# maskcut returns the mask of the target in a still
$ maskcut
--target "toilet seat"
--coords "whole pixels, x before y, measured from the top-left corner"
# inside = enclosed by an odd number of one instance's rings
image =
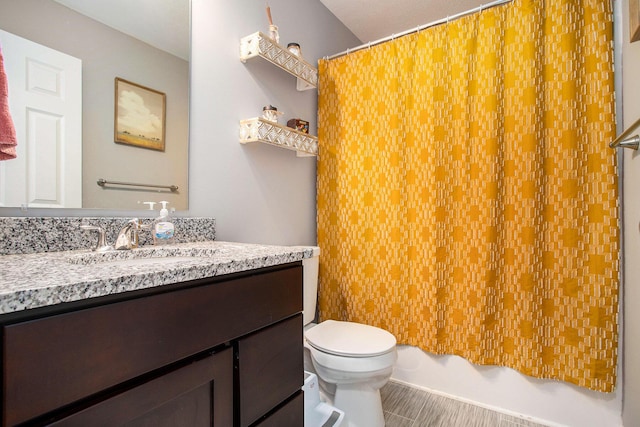
[[[389,332],[379,328],[367,325],[357,323],[341,321],[327,320],[310,329],[305,332],[305,337],[309,345],[320,351],[338,356],[360,358],[379,356],[390,352],[394,350],[396,345],[396,338]]]

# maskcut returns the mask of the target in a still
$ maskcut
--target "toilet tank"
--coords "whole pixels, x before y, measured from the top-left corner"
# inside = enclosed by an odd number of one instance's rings
[[[320,247],[313,247],[313,254],[311,258],[305,258],[302,260],[303,266],[303,321],[304,325],[307,325],[315,319],[317,300],[318,283],[319,261]]]

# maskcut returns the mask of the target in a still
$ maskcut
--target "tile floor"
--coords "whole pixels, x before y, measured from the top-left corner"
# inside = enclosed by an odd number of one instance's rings
[[[542,425],[463,402],[430,393],[426,391],[406,386],[396,382],[391,381],[381,389],[382,402],[385,413],[386,427],[546,427]]]

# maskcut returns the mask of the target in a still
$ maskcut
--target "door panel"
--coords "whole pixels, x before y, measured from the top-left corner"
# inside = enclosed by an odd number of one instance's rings
[[[16,159],[0,162],[0,206],[11,207],[21,206],[38,207],[80,208],[82,203],[82,66],[81,60],[1,30],[0,39],[9,88],[9,106],[16,130],[18,142]]]

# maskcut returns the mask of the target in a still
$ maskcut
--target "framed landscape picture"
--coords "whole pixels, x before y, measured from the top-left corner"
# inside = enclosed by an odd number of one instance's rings
[[[115,78],[115,130],[114,140],[118,143],[160,151],[165,151],[166,95],[162,92],[119,78]]]
[[[629,4],[630,20],[629,22],[630,26],[630,41],[633,42],[640,40],[640,0],[629,0]]]

